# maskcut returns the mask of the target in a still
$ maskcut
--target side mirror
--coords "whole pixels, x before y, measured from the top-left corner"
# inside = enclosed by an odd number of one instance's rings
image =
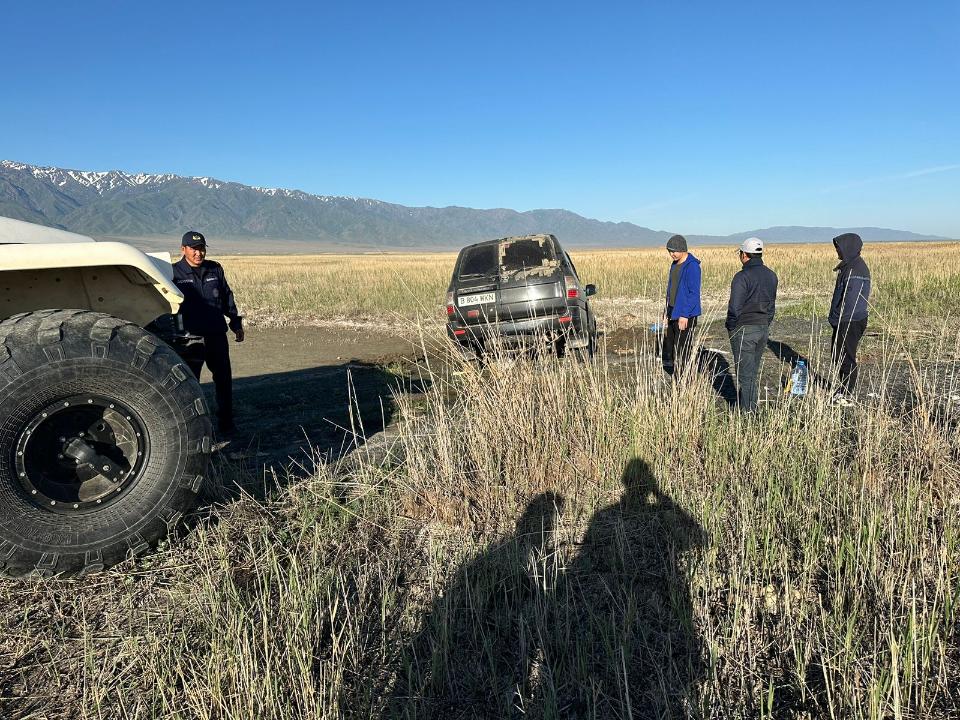
[[[593,284],[587,284],[584,289],[584,293],[587,297],[595,295],[597,292],[597,287]]]

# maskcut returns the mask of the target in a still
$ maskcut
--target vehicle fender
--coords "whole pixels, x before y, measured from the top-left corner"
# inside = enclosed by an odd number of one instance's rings
[[[55,242],[0,245],[0,319],[19,313],[52,308],[88,309],[109,314],[144,326],[163,314],[176,313],[184,297],[173,282],[173,271],[169,255],[157,253],[149,255],[123,242]]]

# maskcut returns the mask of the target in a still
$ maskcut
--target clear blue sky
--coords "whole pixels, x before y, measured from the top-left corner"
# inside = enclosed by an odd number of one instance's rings
[[[2,13],[5,65],[0,93],[0,158],[80,169],[173,172],[325,194],[365,196],[411,205],[569,209],[588,216],[686,232],[726,233],[778,224],[883,226],[960,237],[960,7],[956,0],[921,2],[600,2],[376,3],[44,2],[6,4]]]

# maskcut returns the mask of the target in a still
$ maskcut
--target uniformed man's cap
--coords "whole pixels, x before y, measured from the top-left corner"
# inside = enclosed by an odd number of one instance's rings
[[[187,231],[182,237],[181,245],[185,247],[197,248],[206,247],[206,241],[204,237],[201,233],[194,231]]]

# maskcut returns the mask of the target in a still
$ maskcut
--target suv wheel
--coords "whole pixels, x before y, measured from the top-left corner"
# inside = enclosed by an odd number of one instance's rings
[[[592,330],[588,336],[588,343],[586,347],[578,348],[573,350],[575,357],[581,362],[590,362],[594,359],[596,342],[596,334]]]

